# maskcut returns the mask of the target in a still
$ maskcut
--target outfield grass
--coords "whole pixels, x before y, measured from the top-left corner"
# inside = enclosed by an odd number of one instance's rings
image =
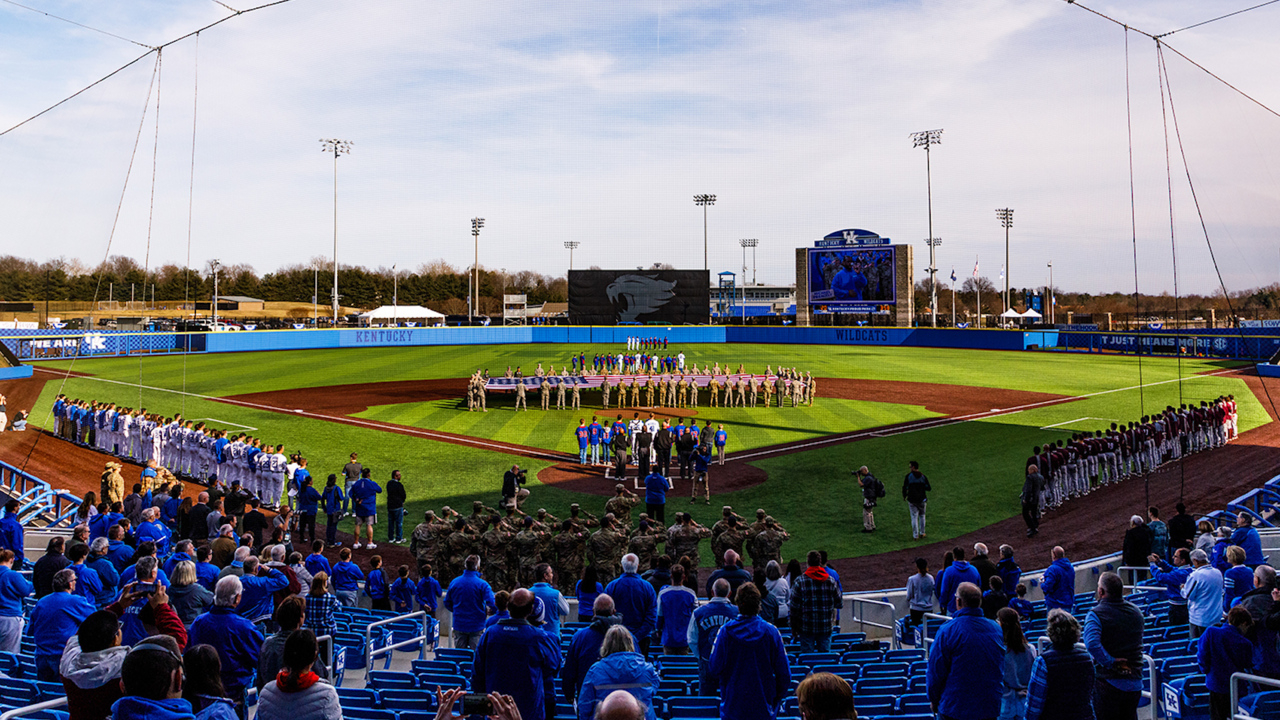
[[[821,545],[837,558],[882,552],[912,545],[907,516],[897,490],[908,459],[918,460],[935,485],[930,502],[930,539],[943,540],[1018,514],[1016,498],[1022,482],[1022,465],[1032,445],[1141,416],[1136,359],[1128,357],[881,347],[720,345],[685,347],[690,362],[742,363],[757,371],[780,360],[820,376],[945,383],[1046,392],[1075,396],[1103,393],[1078,401],[994,418],[835,446],[759,461],[770,477],[763,486],[715,496],[711,506],[691,506],[699,522],[713,522],[721,504],[733,504],[743,513],[763,506],[794,533],[793,553]],[[509,363],[531,368],[571,349],[564,346],[530,345],[332,350],[77,361],[73,370],[102,378],[68,378],[64,393],[201,419],[221,427],[252,426],[251,433],[308,455],[315,476],[336,472],[353,449],[378,477],[401,468],[409,494],[409,526],[427,508],[466,506],[473,498],[495,503],[501,474],[514,461],[510,455],[290,415],[232,406],[201,397],[350,383],[464,376],[478,365],[499,373]],[[699,408],[699,417],[727,423],[734,447],[753,447],[930,416],[921,407],[818,398],[812,408],[750,409]],[[580,412],[468,413],[452,400],[370,408],[362,417],[562,450],[575,449],[571,433]],[[1266,414],[1240,379],[1189,376],[1179,388],[1177,360],[1144,358],[1142,400],[1145,411],[1232,393],[1239,402],[1241,432],[1266,422]],[[882,532],[860,535],[860,509],[849,471],[866,463],[890,488],[877,513]],[[561,514],[575,501],[599,510],[604,499],[533,483],[534,505]],[[31,418],[41,426],[61,383],[49,382]],[[1217,361],[1183,360],[1182,376],[1223,368]],[[688,487],[676,487],[673,509],[689,509],[680,503]],[[546,463],[519,460],[536,474]],[[584,352],[616,350],[611,347],[583,347]],[[68,361],[41,364],[64,369]]]

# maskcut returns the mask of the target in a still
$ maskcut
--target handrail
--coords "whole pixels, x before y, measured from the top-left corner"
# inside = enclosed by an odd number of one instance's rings
[[[894,639],[895,647],[897,643],[896,632],[896,624],[897,620],[896,607],[891,603],[885,601],[873,600],[855,596],[851,597],[845,597],[853,603],[851,610],[851,619],[859,624],[859,631],[865,631],[865,626],[889,630]],[[890,620],[888,625],[867,621],[858,610],[858,605],[869,605],[875,607],[883,607],[888,609]]]
[[[1148,699],[1152,708],[1152,716],[1154,720],[1158,720],[1161,716],[1160,690],[1159,673],[1154,658],[1144,653],[1142,658],[1147,670],[1149,682],[1148,685],[1149,689],[1145,689],[1141,691],[1141,697]]]
[[[922,639],[921,642],[922,647],[927,650],[933,641],[929,636],[928,631],[928,619],[935,619],[942,620],[944,623],[952,619],[950,616],[929,612],[923,614],[923,620],[920,626]]]
[[[367,625],[365,629],[365,667],[367,672],[372,671],[374,658],[380,655],[390,653],[397,649],[411,645],[415,643],[420,643],[419,647],[420,659],[425,659],[426,646],[429,636],[428,631],[434,618],[429,621],[426,611],[415,612],[375,621]],[[376,627],[413,619],[423,617],[422,629],[422,635],[376,649],[372,648],[372,630]]]
[[[1245,682],[1274,687],[1280,689],[1280,680],[1255,675],[1241,672],[1232,673],[1230,680],[1231,688],[1230,692],[1232,720],[1252,720],[1252,715],[1240,713],[1239,704],[1241,698],[1239,692],[1239,682]],[[2,715],[0,720],[6,720]]]
[[[1140,572],[1150,574],[1150,566],[1122,566],[1116,567],[1115,572],[1121,577],[1122,581],[1129,580],[1129,582],[1124,583],[1125,589],[1135,588],[1139,587],[1137,574]],[[1126,571],[1133,573],[1133,578],[1125,578]]]
[[[52,700],[9,710],[0,715],[0,720],[9,720],[44,710],[58,708],[66,705],[68,701],[66,695]]]

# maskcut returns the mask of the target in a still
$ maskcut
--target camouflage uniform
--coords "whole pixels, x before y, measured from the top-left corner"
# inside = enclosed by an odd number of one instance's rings
[[[535,581],[533,577],[533,570],[537,563],[539,547],[546,533],[537,532],[530,527],[526,528],[516,535],[513,543],[517,561],[519,584],[523,587],[529,587]]]
[[[645,382],[646,405],[652,408],[655,404],[655,386],[652,376]]]
[[[609,403],[611,388],[607,375],[606,375],[601,385],[602,397],[602,406],[605,410],[609,408]]]
[[[443,586],[447,587],[449,581],[463,573],[466,557],[474,553],[477,536],[468,529],[460,531],[456,530],[450,533],[443,548],[448,559],[443,568],[439,568],[441,576],[440,580]]]
[[[688,556],[696,567],[700,564],[699,547],[701,539],[711,537],[710,529],[692,523],[688,524],[680,523],[671,527],[668,531],[667,549],[669,554],[676,562],[682,557]]]
[[[492,508],[485,506],[478,500],[473,503],[473,514],[467,517],[466,521],[469,528],[474,534],[478,535],[484,531],[485,525],[489,516],[495,516],[499,513]]]
[[[691,378],[689,384],[689,403],[688,407],[693,408],[698,408],[698,397],[699,387],[696,381],[696,378]]]
[[[540,386],[540,395],[542,410],[546,411],[550,409],[550,398],[551,386],[548,380],[543,376]]]
[[[511,543],[512,535],[495,524],[482,534],[480,538],[482,565],[485,578],[495,590],[510,590],[514,585],[510,565],[509,551]]]
[[[575,378],[572,384],[572,403],[571,407],[574,409],[580,409],[581,405],[581,397],[579,384]]]
[[[556,386],[557,396],[557,409],[561,410],[565,409],[566,399],[566,386],[567,378],[562,375],[559,379],[559,381]]]
[[[675,376],[673,375],[667,380],[666,387],[666,400],[665,405],[669,407],[677,407],[677,390],[678,382]]]
[[[436,555],[437,542],[436,525],[443,524],[447,527],[446,523],[436,520],[434,512],[428,511],[425,520],[413,529],[411,536],[409,551],[415,556],[418,569],[420,575],[426,575],[425,566],[438,567]]]
[[[631,407],[635,408],[640,406],[640,395],[641,385],[633,379],[630,383],[630,395]]]
[[[585,529],[577,528],[572,528],[568,530],[563,530],[552,538],[555,557],[553,565],[562,592],[572,593],[577,581],[581,578],[585,564],[585,554],[587,541],[589,534]]]
[[[737,399],[736,403],[738,407],[746,408],[746,399],[747,383],[745,379],[740,378],[737,384]]]
[[[588,548],[591,558],[591,562],[597,569],[599,580],[602,584],[606,584],[620,574],[620,560],[625,551],[628,539],[626,535],[610,527],[605,527],[590,536],[588,543]]]
[[[595,516],[588,512],[580,511],[580,507],[577,503],[571,504],[571,513],[569,519],[576,525],[583,528],[592,528],[600,526],[600,520]]]
[[[621,495],[616,495],[607,502],[605,508],[606,513],[612,513],[617,521],[624,526],[629,528],[632,524],[631,517],[632,508],[640,503],[640,499],[636,494],[628,493]],[[619,483],[618,488],[623,488]]]
[[[521,378],[516,387],[516,401],[515,408],[517,411],[523,407],[527,412],[527,389],[523,382]]]
[[[630,537],[627,546],[627,552],[635,554],[639,560],[638,573],[645,573],[655,564],[658,553],[657,548],[658,543],[665,542],[665,535],[653,532],[652,528],[638,528]]]
[[[753,539],[752,544],[753,567],[764,567],[771,560],[782,563],[780,552],[783,543],[789,539],[789,534],[774,523],[770,522],[768,528]]]
[[[710,395],[709,404],[710,407],[717,407],[719,404],[719,394],[721,383],[718,376],[713,376],[709,384]]]

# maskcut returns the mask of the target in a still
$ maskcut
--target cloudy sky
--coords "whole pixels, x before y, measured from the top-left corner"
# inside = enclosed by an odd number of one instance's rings
[[[236,18],[164,50],[157,84],[154,54],[53,111],[0,137],[0,252],[41,259],[63,256],[95,263],[109,251],[145,260],[150,219],[149,263],[249,263],[262,272],[332,254],[334,162],[320,152],[319,137],[351,139],[354,152],[338,161],[339,261],[408,269],[439,258],[461,267],[471,263],[470,217],[485,217],[479,260],[484,266],[562,274],[569,263],[564,240],[580,240],[575,266],[630,267],[658,262],[701,268],[703,221],[694,193],[718,195],[708,215],[711,270],[740,270],[739,238],[758,238],[758,279],[772,283],[794,282],[794,250],[834,230],[857,226],[917,245],[917,278],[927,263],[925,152],[911,147],[911,131],[945,128],[932,157],[934,235],[943,238],[938,267],[965,278],[980,258],[982,274],[995,279],[1003,262],[1004,238],[993,209],[1013,207],[1012,285],[1043,285],[1050,260],[1058,286],[1096,292],[1134,288],[1125,108],[1125,31],[1061,0],[948,0],[853,2],[721,2],[713,0],[551,3],[294,0]],[[1218,262],[1232,290],[1280,282],[1279,118],[1165,52],[1182,139]],[[118,39],[5,3],[0,3],[0,129],[11,127],[147,51],[135,44],[159,45],[231,13],[214,0],[22,0],[23,4],[129,39]],[[1129,33],[1140,286],[1146,293],[1174,289],[1163,123],[1154,42]],[[1270,107],[1280,108],[1280,87],[1274,83],[1280,4],[1167,37],[1169,43]],[[1174,137],[1174,226],[1182,292],[1212,292],[1217,284]],[[1096,9],[1156,34],[1255,3],[1128,0],[1098,3]]]

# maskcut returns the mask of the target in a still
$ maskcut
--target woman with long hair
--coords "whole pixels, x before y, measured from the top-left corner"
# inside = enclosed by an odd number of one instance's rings
[[[337,693],[333,686],[323,682],[312,669],[318,655],[318,646],[315,634],[309,629],[301,629],[292,633],[285,642],[282,668],[274,680],[265,685],[260,696],[257,708],[257,717],[261,720],[341,720],[343,716]]]
[[[593,618],[593,605],[596,597],[604,592],[604,586],[598,582],[598,574],[594,565],[587,565],[584,570],[581,579],[576,583],[575,592],[578,602],[578,622],[591,622]]]
[[[227,697],[221,679],[221,662],[216,649],[206,643],[188,648],[183,657],[183,698],[190,702],[197,720],[238,720],[234,702]]]
[[[181,561],[175,566],[173,574],[170,578],[171,585],[168,589],[169,604],[189,630],[196,617],[205,612],[214,604],[214,594],[199,583],[195,564],[189,561]]]
[[[779,563],[774,560],[769,560],[765,569],[765,586],[761,588],[762,592],[773,595],[778,605],[778,621],[787,620],[789,616],[790,584],[787,578],[783,576]]]
[[[789,585],[793,587],[803,573],[803,568],[798,559],[792,558],[788,563],[786,567],[786,571],[785,575]]]
[[[87,524],[90,518],[98,514],[97,503],[97,496],[93,491],[89,491],[84,495],[83,500],[76,513],[77,520],[77,524]]]
[[[327,635],[332,636],[336,631],[336,625],[335,614],[340,606],[338,598],[329,591],[328,584],[329,577],[327,573],[320,571],[313,576],[309,593],[306,598],[305,626],[320,636]]]
[[[182,500],[177,512],[177,537],[185,538],[191,536],[191,513],[193,506],[193,501],[191,497],[187,497]]]
[[[1036,653],[1033,646],[1027,643],[1021,627],[1020,615],[1012,608],[1004,607],[997,612],[996,618],[1001,628],[1006,650],[1002,667],[1003,692],[1001,702],[1000,720],[1022,720],[1026,716],[1027,690]]]

